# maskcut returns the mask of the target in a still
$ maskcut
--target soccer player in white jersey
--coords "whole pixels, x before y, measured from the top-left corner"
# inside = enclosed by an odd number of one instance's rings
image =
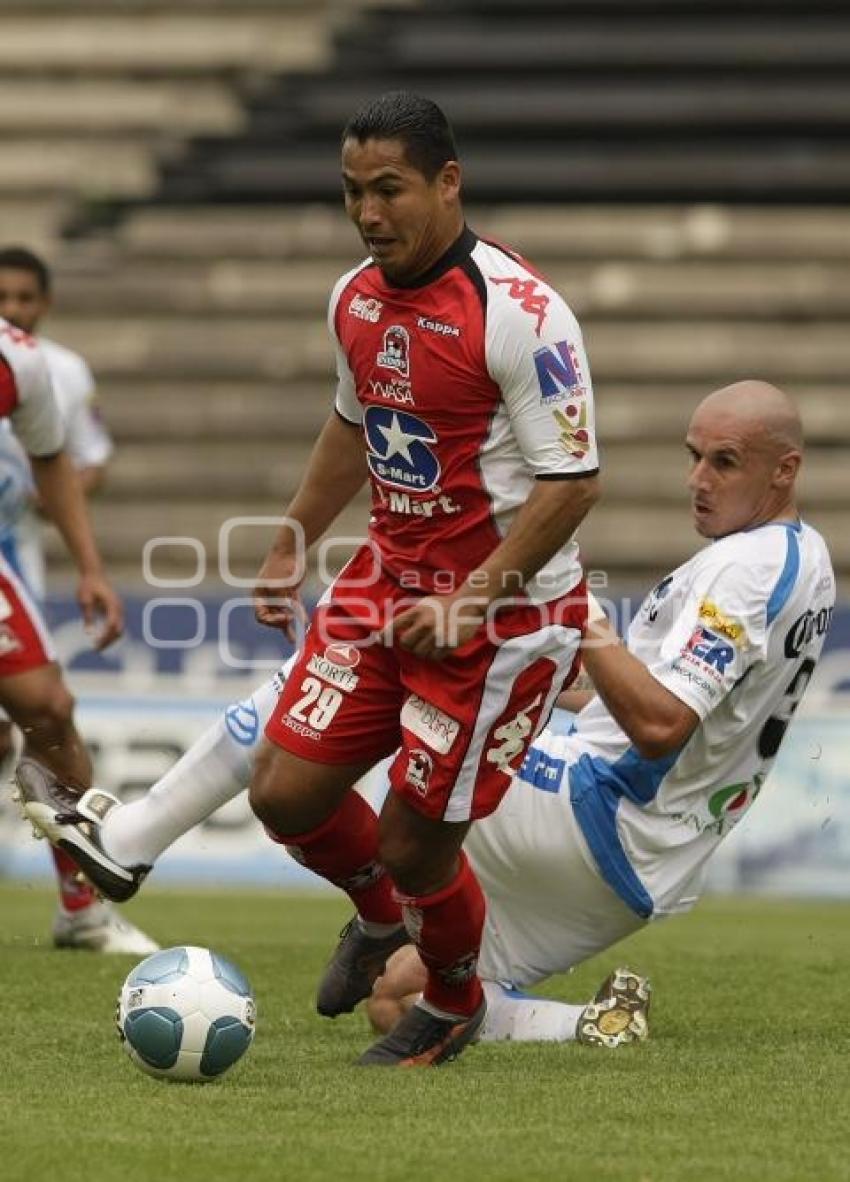
[[[483,1039],[575,1039],[611,1047],[646,1035],[649,984],[628,969],[614,972],[591,1003],[577,1006],[529,997],[521,991],[608,948],[652,920],[690,908],[699,896],[701,875],[712,852],[753,805],[820,653],[834,605],[835,583],[824,540],[797,516],[793,489],[803,450],[799,418],[790,398],[763,382],[747,381],[717,392],[699,405],[688,431],[692,509],[697,532],[713,542],[652,589],[629,631],[626,648],[602,618],[588,625],[583,655],[600,697],[590,696],[570,735],[559,736],[548,726],[535,741],[500,810],[475,827],[465,846],[486,891],[488,909],[480,964],[488,1000]],[[54,841],[60,841],[109,895],[129,898],[163,849],[247,786],[262,726],[273,710],[283,680],[278,677],[229,710],[143,799],[124,806],[98,789],[76,798],[29,765],[22,787],[28,815]],[[414,948],[395,953],[368,1004],[376,1028],[388,1030],[422,989],[425,972]]]
[[[40,334],[37,340],[49,374],[58,411],[65,429],[65,450],[77,471],[84,493],[90,493],[100,485],[113,444],[96,411],[94,379],[83,357]],[[0,552],[28,589],[36,603],[42,604],[46,594],[42,523],[29,458],[7,418],[0,423]],[[88,884],[79,882],[76,865],[62,850],[52,849],[59,891],[59,905],[52,929],[56,946],[143,955],[156,949],[153,942],[100,899]],[[13,326],[33,335],[50,307],[51,273],[42,259],[26,248],[14,246],[0,249],[0,314]],[[0,764],[14,762],[21,742],[7,716],[0,710]]]

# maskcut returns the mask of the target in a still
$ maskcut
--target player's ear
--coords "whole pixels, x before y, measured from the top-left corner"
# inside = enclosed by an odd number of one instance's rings
[[[791,449],[779,457],[774,472],[773,485],[778,488],[788,489],[793,486],[798,474],[802,461],[802,455],[800,451],[795,449]]]
[[[459,162],[450,160],[443,165],[437,178],[438,188],[443,199],[447,204],[459,198],[461,183],[461,168]]]

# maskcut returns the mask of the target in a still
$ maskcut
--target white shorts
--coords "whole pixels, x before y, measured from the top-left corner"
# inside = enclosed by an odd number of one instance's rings
[[[626,905],[599,875],[575,820],[566,783],[560,792],[548,792],[516,779],[496,813],[473,826],[464,845],[487,897],[487,911],[479,968],[482,978],[523,989],[554,973],[565,972],[644,926],[646,922]]]

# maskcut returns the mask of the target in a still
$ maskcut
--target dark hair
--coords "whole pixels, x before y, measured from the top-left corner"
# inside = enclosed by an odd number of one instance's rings
[[[408,91],[395,91],[386,93],[364,105],[349,119],[342,133],[342,141],[352,138],[362,143],[369,139],[398,139],[404,144],[406,160],[430,181],[434,178],[446,162],[459,158],[451,125],[440,107],[432,101]]]
[[[51,286],[51,277],[49,268],[41,258],[33,252],[23,247],[12,246],[0,249],[0,267],[28,272],[36,276],[42,294],[49,294]]]

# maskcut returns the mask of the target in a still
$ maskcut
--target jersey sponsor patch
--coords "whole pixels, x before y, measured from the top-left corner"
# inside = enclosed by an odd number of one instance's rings
[[[342,645],[330,645],[326,648],[324,656],[313,653],[309,659],[307,666],[308,671],[314,674],[322,680],[347,693],[354,692],[359,682],[359,676],[353,672],[354,665],[359,662],[359,653],[352,646]],[[340,650],[350,650],[357,656],[357,661],[351,664],[347,654],[342,660],[338,659],[342,656]]]
[[[242,746],[251,746],[256,742],[259,732],[259,718],[258,711],[253,699],[249,698],[227,708],[225,715],[226,728],[233,739]]]
[[[728,666],[735,658],[735,648],[725,637],[699,624],[692,633],[682,654],[681,660],[699,663],[703,670],[720,682]]]
[[[454,744],[460,729],[460,724],[449,716],[417,695],[412,694],[407,697],[401,712],[400,719],[402,727],[409,731],[434,751],[443,755],[448,754]]]
[[[710,630],[721,635],[736,645],[741,644],[745,646],[747,641],[747,635],[744,625],[723,613],[715,602],[704,598],[699,604],[698,617]]]
[[[583,459],[588,453],[590,446],[590,436],[588,428],[586,402],[569,403],[563,407],[553,411],[553,417],[559,430],[559,439],[562,446],[567,453],[576,459]]]
[[[429,445],[437,442],[437,437],[429,425],[417,416],[382,406],[368,406],[364,416],[364,427],[368,449],[367,462],[372,475],[384,485],[413,492],[428,492],[437,485],[441,472],[441,466]]]
[[[586,396],[586,390],[581,381],[578,359],[574,346],[565,339],[552,346],[545,346],[535,351],[533,358],[543,405],[569,398],[578,398]]]
[[[410,376],[410,340],[408,331],[405,327],[398,325],[391,325],[383,334],[383,348],[377,353],[377,365],[382,368],[393,370],[405,378]]]
[[[383,309],[383,303],[373,297],[364,297],[355,292],[348,306],[348,313],[366,322],[374,324],[378,323]]]
[[[566,761],[532,746],[528,751],[524,760],[518,772],[518,778],[538,789],[556,794],[560,792],[564,778],[566,767]]]

